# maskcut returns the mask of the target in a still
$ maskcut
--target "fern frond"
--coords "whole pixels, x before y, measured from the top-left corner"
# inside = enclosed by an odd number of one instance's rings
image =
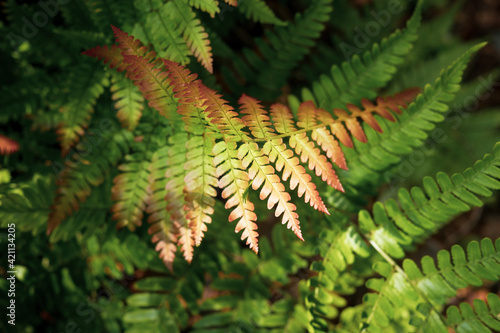
[[[459,89],[459,84],[466,66],[474,53],[485,45],[479,44],[465,53],[446,69],[435,82],[434,86],[427,85],[424,90],[399,118],[397,124],[390,124],[386,122],[381,123],[384,132],[383,136],[372,134],[369,143],[354,150],[346,151],[346,156],[351,164],[349,181],[354,184],[371,183],[380,183],[382,176],[386,176],[382,172],[400,161],[402,155],[411,153],[414,149],[422,145],[428,134],[435,127],[434,123],[444,121],[443,113],[448,110],[448,104],[452,101],[455,94]]]
[[[173,270],[173,264],[177,248],[178,224],[174,224],[170,218],[167,208],[167,203],[165,199],[167,193],[166,190],[167,178],[165,178],[165,174],[167,167],[168,152],[170,148],[169,145],[161,148],[153,154],[152,161],[149,168],[150,173],[149,178],[149,196],[147,200],[147,206],[146,211],[149,215],[148,222],[150,226],[147,232],[152,236],[151,240],[153,244],[156,244],[155,249],[159,254],[160,258],[171,271]]]
[[[276,206],[275,212],[275,216],[278,217],[283,213],[282,224],[287,224],[287,228],[292,230],[299,239],[303,240],[299,224],[298,215],[296,212],[296,206],[291,202],[291,197],[289,193],[285,191],[285,187],[281,182],[279,176],[276,175],[274,169],[269,163],[269,159],[258,146],[256,143],[249,143],[241,145],[238,151],[238,157],[242,162],[243,168],[248,169],[249,176],[252,181],[252,189],[257,190],[262,186],[259,197],[262,201],[268,198],[267,208],[271,209]]]
[[[491,189],[500,189],[500,142],[494,148],[493,155],[487,155],[475,164],[473,168],[469,168],[461,174],[456,174],[451,177],[443,173],[438,173],[436,181],[429,177],[424,178],[424,190],[418,187],[411,188],[411,192],[401,188],[398,194],[400,206],[392,198],[384,204],[376,203],[373,209],[374,220],[366,211],[359,212],[359,220],[361,228],[368,238],[383,250],[396,258],[401,258],[404,254],[403,248],[409,244],[433,233],[457,214],[467,211],[472,207],[482,205],[482,201],[477,196],[483,196],[487,197],[492,195]]]
[[[211,73],[213,72],[213,61],[211,48],[207,33],[205,31],[199,19],[197,19],[195,14],[184,0],[174,0],[172,1],[174,11],[171,17],[177,24],[182,33],[191,52],[204,67]]]
[[[235,230],[245,229],[242,236],[255,252],[258,248],[254,208],[247,200],[245,193],[251,183],[253,190],[260,190],[260,200],[267,200],[268,209],[275,208],[275,217],[282,216],[282,222],[302,240],[296,208],[275,170],[281,172],[283,181],[290,179],[290,186],[292,190],[298,187],[298,195],[318,211],[329,213],[310,177],[299,163],[299,159],[329,185],[341,191],[342,187],[328,158],[342,168],[346,168],[344,157],[334,135],[344,142],[350,139],[349,132],[360,140],[365,140],[364,132],[356,118],[366,119],[369,125],[380,130],[372,112],[394,121],[391,112],[400,112],[399,105],[404,105],[413,96],[411,92],[403,92],[393,97],[379,98],[376,105],[364,99],[365,111],[350,105],[351,114],[336,109],[335,118],[324,110],[316,108],[311,101],[298,105],[298,122],[288,108],[279,104],[271,106],[272,123],[267,113],[257,100],[244,95],[240,98],[242,119],[221,95],[206,86],[184,67],[172,61],[155,57],[155,52],[149,52],[138,40],[114,27],[124,62],[128,64],[127,73],[152,106],[164,114],[164,104],[176,109],[175,116],[181,116],[185,126],[179,133],[187,134],[185,147],[180,148],[180,143],[175,144],[176,164],[178,168],[183,153],[182,172],[172,170],[173,165],[167,168],[167,208],[174,226],[179,233],[178,243],[183,246],[185,258],[191,261],[193,244],[199,245],[210,222],[214,204],[216,177],[228,176],[224,182],[218,181],[225,199],[231,197],[226,204],[228,208],[236,207],[230,215],[230,220],[240,219]],[[227,154],[230,163],[223,163],[217,158],[219,153]],[[185,184],[181,194],[181,177]],[[256,142],[265,141],[262,148]],[[171,236],[162,233],[163,240]],[[224,141],[226,146],[217,146]],[[316,143],[323,149],[324,153],[317,147]],[[307,132],[311,132],[312,141]],[[240,174],[244,170],[249,173]]]
[[[294,156],[293,152],[287,148],[282,139],[272,139],[272,135],[276,135],[274,131],[270,126],[272,125],[269,120],[268,112],[254,99],[244,94],[239,101],[241,105],[241,113],[246,114],[242,119],[249,128],[253,136],[258,139],[268,138],[269,140],[265,144],[263,148],[263,153],[268,156],[271,163],[275,164],[277,172],[283,171],[282,176],[283,182],[290,178],[290,189],[293,190],[298,186],[298,197],[300,198],[305,194],[304,200],[317,210],[328,213],[328,211],[316,189],[316,185],[311,182],[311,178],[300,164],[298,158]]]
[[[418,325],[422,332],[447,332],[444,320],[439,315],[440,309],[450,297],[456,296],[457,289],[472,285],[479,286],[483,284],[482,279],[497,281],[499,277],[498,268],[500,264],[500,239],[493,244],[490,238],[485,238],[479,243],[475,241],[469,243],[467,249],[467,257],[463,248],[455,244],[450,252],[442,249],[438,254],[437,267],[433,259],[427,255],[422,260],[422,272],[413,260],[407,259],[403,262],[403,270],[396,270],[388,264],[381,262],[375,265],[376,271],[382,275],[382,279],[369,279],[366,284],[369,289],[375,290],[378,294],[369,294],[365,296],[365,300],[369,306],[364,315],[366,319],[363,324],[364,331],[378,331],[389,324],[396,309],[406,308],[417,317],[421,316],[420,320],[413,319],[413,322]]]
[[[210,14],[211,17],[214,18],[216,13],[219,13],[220,11],[219,5],[217,0],[189,0],[188,2],[190,6],[194,7]]]
[[[246,243],[256,254],[258,251],[258,237],[256,220],[258,219],[254,211],[254,204],[249,201],[245,194],[246,191],[249,186],[250,178],[243,166],[241,160],[237,158],[237,148],[234,142],[219,141],[215,146],[213,150],[214,156],[214,164],[216,167],[216,173],[219,180],[219,186],[222,190],[222,198],[227,200],[224,208],[229,209],[235,207],[228,217],[230,222],[239,219],[235,229],[235,233],[243,230],[241,240],[247,240]]]
[[[126,79],[124,76],[114,73],[112,76],[112,84],[110,89],[113,94],[112,99],[116,101],[115,106],[117,110],[117,116],[122,126],[131,131],[136,128],[142,115],[144,99],[137,87],[131,81]]]
[[[360,265],[361,258],[367,258],[374,252],[368,245],[362,237],[353,226],[348,226],[349,220],[347,216],[336,212],[332,212],[332,216],[327,218],[331,222],[331,229],[322,231],[318,238],[318,242],[315,247],[323,260],[311,263],[311,270],[318,273],[307,281],[309,287],[313,288],[308,297],[306,303],[306,307],[312,316],[311,323],[315,330],[321,332],[331,332],[325,319],[333,319],[338,316],[338,308],[343,307],[347,301],[342,296],[352,294],[355,290],[352,285],[358,284],[355,273],[350,274],[346,272],[355,262]]]
[[[160,5],[160,8],[148,8],[146,14],[146,19],[144,23],[144,27],[148,32],[148,36],[151,42],[154,46],[160,57],[164,58],[183,64],[188,63],[190,51],[186,43],[182,37],[182,32],[176,24],[177,19],[171,14],[177,12],[172,1]],[[148,3],[144,3],[145,7],[149,5]]]
[[[34,178],[32,182],[25,184],[19,188],[3,192],[0,196],[0,227],[7,228],[8,224],[15,223],[17,230],[25,232],[29,231],[36,234],[45,229],[48,217],[49,208],[53,200],[55,186],[54,186],[52,180],[48,178]]]
[[[78,156],[71,160],[67,161],[65,172],[63,173],[54,203],[51,208],[48,222],[47,233],[49,234],[66,218],[79,208],[80,203],[84,202],[91,192],[91,186],[96,186],[100,184],[104,181],[104,175],[111,165],[116,164],[129,149],[129,145],[132,140],[130,132],[123,130],[108,135],[106,142],[101,144],[99,148],[92,149],[89,156],[84,159]]]
[[[104,87],[108,85],[109,83],[106,73],[98,68],[95,64],[89,64],[83,63],[74,71],[73,71],[68,83],[68,89],[71,93],[76,95],[68,101],[60,108],[60,112],[63,113],[63,120],[59,125],[57,131],[61,145],[63,155],[66,155],[71,147],[78,141],[80,136],[82,136],[90,121],[91,115],[94,110],[94,106],[98,97],[104,92]]]
[[[185,195],[183,191],[185,185],[184,180],[186,176],[186,171],[184,168],[186,161],[186,155],[187,151],[186,142],[188,138],[187,133],[181,131],[170,138],[171,147],[168,152],[167,167],[165,176],[168,180],[165,188],[166,192],[165,200],[167,201],[167,210],[170,215],[170,219],[179,232],[178,243],[181,247],[185,259],[189,262],[191,262],[193,255],[194,238],[184,209],[185,205]]]
[[[230,5],[235,7],[238,6],[237,0],[225,0],[223,1]]]
[[[175,119],[177,115],[176,109],[177,107],[177,101],[174,97],[168,74],[164,69],[156,67],[146,59],[138,56],[124,55],[125,62],[129,63],[128,73],[130,78],[132,79],[143,95],[145,99],[149,101],[148,105],[156,110],[162,115],[168,119]]]
[[[147,142],[142,141],[136,142],[132,145],[133,154],[126,156],[125,163],[121,164],[118,168],[121,172],[113,181],[114,185],[111,191],[114,204],[112,208],[113,215],[113,219],[117,221],[117,227],[127,226],[133,230],[137,226],[142,226],[143,213],[146,207],[146,202],[148,198],[148,184],[150,161],[148,157],[149,147],[150,141],[154,131],[149,124],[145,124],[145,128],[151,132],[146,137]]]
[[[213,161],[214,157],[212,151],[215,144],[215,136],[208,131],[202,136],[193,136],[186,144],[187,151],[186,162],[183,167],[187,172],[184,179],[185,183],[184,191],[186,204],[184,209],[187,211],[187,218],[189,221],[189,225],[192,230],[196,245],[199,246],[203,237],[203,232],[207,230],[206,224],[211,223],[211,219],[210,215],[213,214],[213,207],[215,203],[215,198],[217,194],[215,189],[218,185],[216,175],[216,170]]]
[[[89,49],[81,53],[83,54],[97,59],[103,61],[104,64],[108,64],[111,69],[115,69],[119,72],[124,71],[128,66],[128,64],[123,62],[122,49],[118,45],[114,44],[110,47],[107,45],[102,46],[104,47],[99,46]]]
[[[145,208],[145,203],[147,190],[146,185],[148,175],[148,162],[144,162],[140,163],[134,163],[120,166],[119,169],[127,172],[121,174],[114,179],[114,186],[112,191],[113,195],[112,198],[114,201],[118,201],[113,207],[113,218],[119,221],[117,226],[121,227],[127,225],[133,228],[142,224],[143,211]]]
[[[3,155],[7,155],[12,154],[18,151],[20,148],[19,144],[16,141],[9,138],[5,136],[0,134],[0,154]]]
[[[295,150],[300,157],[302,163],[307,163],[310,170],[315,172],[317,176],[322,178],[327,184],[339,190],[344,191],[331,164],[327,161],[325,156],[320,153],[319,149],[315,146],[314,141],[310,141],[306,133],[301,133],[290,136],[289,144],[291,148]],[[277,130],[280,133],[294,132],[296,129],[292,122],[293,117],[291,111],[285,106],[279,105],[271,108],[271,114]],[[296,123],[303,128],[313,127],[315,124],[310,123],[314,114],[314,104],[307,102],[300,105],[299,110],[299,123]]]
[[[487,303],[479,299],[474,299],[472,308],[468,303],[461,303],[459,307],[455,306],[449,307],[446,312],[447,318],[446,324],[458,333],[469,333],[478,332],[491,333],[496,331],[500,331],[500,320],[499,316],[500,312],[500,300],[499,296],[491,293],[487,294]]]
[[[248,18],[258,22],[272,24],[279,26],[286,25],[286,23],[278,18],[264,1],[260,0],[244,0],[239,4],[238,9]]]
[[[403,62],[403,57],[408,54],[413,47],[412,43],[417,39],[417,31],[420,25],[421,17],[421,10],[423,1],[419,1],[412,17],[407,24],[406,29],[402,32],[398,30],[385,39],[380,44],[374,44],[371,50],[364,53],[361,57],[356,54],[348,61],[343,62],[340,66],[332,66],[330,76],[322,75],[319,81],[313,82],[312,91],[304,89],[302,95],[302,100],[309,100],[312,96],[319,107],[329,111],[335,108],[344,108],[346,104],[357,104],[362,98],[373,99],[377,96],[377,89],[386,85],[393,77],[396,72],[396,66]]]

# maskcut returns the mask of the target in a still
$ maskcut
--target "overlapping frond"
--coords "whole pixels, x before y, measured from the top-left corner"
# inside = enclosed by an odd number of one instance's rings
[[[136,133],[138,134],[131,146],[132,153],[127,155],[122,164],[117,168],[122,172],[112,180],[114,184],[111,190],[112,198],[115,202],[111,210],[113,213],[113,219],[117,221],[117,227],[121,227],[126,226],[133,230],[136,227],[142,225],[143,214],[146,210],[146,206],[152,190],[149,183],[152,158],[152,152],[157,150],[159,145],[166,144],[166,138],[162,138],[166,135],[165,124],[161,121],[163,120],[155,111],[149,110],[147,119],[138,126]],[[153,116],[150,115],[151,111],[155,112]]]
[[[377,292],[366,294],[364,300],[367,305],[362,326],[364,332],[378,332],[385,327],[394,319],[395,309],[405,309],[413,317],[410,324],[418,327],[419,332],[444,333],[448,332],[446,320],[440,316],[440,311],[449,298],[456,296],[457,290],[471,285],[476,286],[482,286],[483,279],[498,281],[500,274],[498,269],[500,265],[500,238],[493,245],[492,239],[486,238],[479,242],[473,241],[468,244],[466,253],[460,245],[454,245],[450,251],[442,250],[437,254],[437,264],[429,255],[421,259],[422,271],[412,259],[405,259],[402,269],[396,269],[387,263],[377,263],[374,268],[382,277],[368,280],[366,284],[368,288]],[[486,329],[480,322],[476,322],[477,333]]]
[[[114,212],[113,218],[118,221],[118,227],[127,226],[132,229],[142,224],[143,212],[145,209],[145,204],[147,197],[147,187],[149,161],[132,161],[117,167],[123,172],[114,179],[114,185],[112,189],[112,199],[116,202],[111,210]]]

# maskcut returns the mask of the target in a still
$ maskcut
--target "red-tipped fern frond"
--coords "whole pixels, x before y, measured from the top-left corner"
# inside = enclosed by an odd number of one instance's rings
[[[85,53],[98,58],[120,70],[125,69],[128,75],[151,106],[174,121],[173,132],[169,147],[158,151],[150,170],[147,205],[152,239],[166,264],[171,267],[177,243],[188,261],[192,261],[194,245],[199,245],[210,222],[216,198],[215,186],[221,189],[226,208],[231,210],[229,221],[237,220],[236,232],[243,231],[241,237],[257,253],[258,248],[257,217],[248,196],[247,189],[259,190],[260,200],[267,200],[268,209],[274,208],[276,216],[302,240],[302,236],[295,203],[282,182],[289,182],[289,190],[297,190],[298,197],[319,211],[328,214],[328,209],[319,194],[312,175],[306,172],[305,165],[325,183],[343,192],[343,188],[335,172],[334,165],[342,169],[348,169],[339,141],[348,148],[353,146],[352,137],[366,143],[366,137],[360,120],[379,132],[378,116],[394,121],[393,113],[399,113],[416,95],[416,91],[407,91],[391,97],[378,98],[375,103],[363,99],[359,107],[347,104],[347,111],[336,109],[331,113],[317,107],[309,100],[300,105],[295,116],[286,105],[273,104],[269,112],[255,99],[243,94],[239,101],[240,109],[236,110],[219,94],[205,85],[185,67],[168,60],[158,58],[137,39],[113,27],[118,47],[92,49]],[[235,6],[237,1],[227,1]]]

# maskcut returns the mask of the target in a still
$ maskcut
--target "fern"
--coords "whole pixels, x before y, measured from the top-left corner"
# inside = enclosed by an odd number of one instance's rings
[[[428,134],[435,127],[434,123],[443,121],[445,117],[441,114],[448,110],[447,104],[453,100],[454,95],[458,90],[462,75],[467,63],[475,52],[485,45],[479,44],[462,55],[437,78],[433,87],[427,85],[422,94],[418,96],[399,120],[397,128],[389,125],[381,127],[386,134],[382,137],[374,135],[370,135],[370,144],[348,152],[347,158],[351,159],[353,167],[350,171],[352,178],[352,183],[357,184],[365,183],[371,178],[371,182],[376,184],[381,182],[381,177],[386,176],[381,173],[397,163],[402,159],[398,155],[410,153],[414,149],[422,145]],[[376,171],[378,176],[373,177]]]
[[[478,299],[474,300],[473,307],[466,303],[461,303],[459,308],[455,306],[449,307],[447,310],[447,326],[453,328],[457,333],[474,332],[483,332],[487,333],[500,330],[500,325],[498,317],[498,313],[500,313],[500,302],[498,296],[491,293],[487,295],[487,300],[488,304]]]
[[[467,211],[474,206],[481,206],[482,202],[477,196],[488,196],[492,195],[491,189],[500,189],[500,175],[498,167],[500,160],[500,145],[496,144],[493,155],[487,155],[472,168],[467,169],[461,174],[455,174],[451,178],[442,172],[436,176],[437,182],[430,177],[424,178],[424,190],[417,187],[412,188],[411,192],[401,188],[398,194],[401,210],[393,199],[389,200],[384,204],[378,203],[374,206],[374,221],[365,210],[359,213],[360,225],[364,233],[368,234],[374,243],[395,258],[403,257],[403,248],[414,240],[418,240],[423,236],[433,233],[452,217],[462,212]],[[380,227],[376,227],[375,221]]]
[[[331,0],[314,0],[304,13],[296,15],[294,24],[289,23],[286,27],[279,27],[274,31],[269,31],[265,39],[259,39],[255,41],[259,54],[249,49],[243,49],[244,60],[238,58],[234,59],[236,73],[245,79],[243,83],[234,78],[226,77],[234,94],[241,94],[245,85],[245,92],[254,96],[258,96],[264,100],[274,100],[279,94],[288,76],[288,72],[298,64],[314,45],[314,41],[321,33],[332,9]],[[269,92],[262,92],[264,87]],[[272,41],[270,46],[266,40]],[[228,74],[234,77],[234,73]]]
[[[276,16],[264,1],[260,0],[244,0],[238,5],[238,9],[248,18],[263,23],[273,24],[279,26],[286,25],[286,23],[276,17]]]
[[[128,150],[131,139],[130,132],[124,131],[120,131],[111,135],[108,131],[107,145],[98,150],[90,148],[89,156],[85,158],[79,155],[72,156],[72,159],[67,160],[60,182],[60,186],[49,216],[47,232],[50,233],[67,217],[74,211],[78,209],[79,203],[84,202],[91,192],[91,186],[96,186],[104,181],[104,175],[110,165],[114,165],[123,155]]]
[[[99,54],[100,50],[107,50],[112,48],[93,49],[85,53],[91,56],[103,59],[114,68],[120,59],[129,64],[127,71],[139,87],[144,96],[160,113],[165,114],[164,100],[168,98],[179,105],[178,110],[186,124],[185,129],[193,137],[186,142],[187,152],[184,178],[186,185],[183,190],[185,197],[186,220],[181,242],[186,247],[184,253],[190,253],[192,239],[186,234],[191,227],[195,243],[199,245],[210,219],[215,193],[216,180],[229,172],[228,179],[219,183],[222,190],[231,184],[231,188],[223,197],[233,199],[228,202],[228,208],[237,206],[230,220],[242,217],[242,224],[237,224],[236,230],[244,229],[243,238],[257,252],[253,207],[242,195],[248,185],[238,184],[238,180],[249,181],[254,190],[260,189],[260,200],[268,199],[268,209],[275,208],[275,216],[283,215],[282,222],[298,236],[302,238],[295,206],[271,163],[277,163],[276,169],[283,170],[285,153],[289,160],[294,153],[283,144],[282,137],[289,137],[289,147],[295,151],[297,158],[287,161],[288,166],[300,172],[297,176],[303,184],[299,189],[299,197],[309,188],[304,200],[317,209],[328,212],[305,173],[298,166],[298,157],[327,184],[339,190],[343,189],[327,156],[345,168],[343,154],[332,135],[338,135],[345,144],[349,140],[348,131],[361,140],[365,140],[364,133],[355,117],[359,116],[367,121],[370,126],[380,130],[377,122],[370,113],[376,112],[386,118],[394,120],[388,109],[398,112],[397,105],[405,103],[412,95],[411,91],[388,99],[379,99],[377,105],[364,101],[366,111],[356,110],[350,114],[336,110],[337,121],[324,110],[319,110],[310,102],[303,103],[299,108],[297,126],[290,110],[281,104],[271,107],[271,114],[275,129],[271,127],[265,112],[256,101],[244,95],[240,101],[247,116],[240,118],[221,96],[205,86],[184,68],[170,61],[164,60],[165,70],[155,66],[154,53],[148,53],[139,41],[115,29],[115,34],[122,50],[122,56],[114,53],[117,60],[107,59]],[[239,162],[226,163],[215,172],[221,161],[217,155],[227,152],[226,157],[237,158]],[[315,145],[315,140],[326,152],[326,157]],[[269,142],[261,149],[255,141]],[[283,173],[283,180],[288,180],[291,171]],[[298,180],[293,176],[292,188],[296,188]],[[125,53],[146,54],[143,58]],[[249,127],[253,133],[244,132],[243,127]],[[307,135],[307,131],[312,131],[312,142]],[[330,124],[332,133],[326,129]],[[328,148],[332,142],[334,148]],[[202,181],[195,181],[200,176]],[[278,160],[278,152],[282,158]],[[257,139],[253,141],[250,135]]]
[[[189,0],[189,5],[199,9],[208,13],[209,13],[212,18],[216,15],[215,14],[220,12],[220,10],[218,6],[218,1],[214,0]]]
[[[144,108],[143,104],[144,100],[143,96],[141,95],[136,86],[133,85],[131,81],[127,80],[122,76],[115,74],[113,78],[112,84],[110,89],[113,94],[112,98],[116,101],[115,107],[117,110],[117,116],[123,126],[129,130],[135,129],[138,124]]]
[[[302,99],[307,100],[311,99],[322,102],[317,106],[330,110],[334,108],[342,108],[347,104],[352,104],[356,103],[363,98],[371,99],[377,96],[376,89],[383,87],[390,81],[396,71],[396,66],[402,63],[403,57],[409,53],[412,48],[412,43],[417,37],[417,31],[420,25],[422,1],[419,1],[411,19],[408,22],[406,28],[403,32],[397,31],[384,40],[380,44],[374,44],[371,50],[364,53],[362,57],[355,54],[350,61],[343,62],[340,66],[334,65],[331,69],[331,77],[322,75],[319,81],[312,84],[312,91],[304,89],[302,93]]]
[[[438,253],[438,269],[431,257],[422,258],[422,272],[412,260],[406,259],[403,263],[403,269],[394,269],[388,264],[378,264],[375,269],[384,278],[368,280],[367,287],[378,292],[378,294],[369,293],[365,297],[365,301],[368,305],[362,326],[362,330],[368,332],[377,331],[386,326],[392,320],[395,307],[417,308],[413,315],[417,317],[412,320],[412,324],[418,326],[418,331],[425,332],[447,332],[446,323],[440,316],[439,310],[449,297],[456,295],[456,289],[470,285],[482,285],[482,279],[497,280],[499,275],[497,269],[500,260],[499,243],[497,239],[495,247],[490,239],[486,238],[481,241],[481,245],[477,242],[470,242],[467,248],[467,258],[464,250],[456,244],[450,252],[442,250]]]
[[[8,0],[0,30],[7,38],[0,42],[2,67],[0,156],[0,223],[10,250],[1,252],[0,269],[8,278],[0,287],[8,296],[12,270],[20,287],[15,289],[18,331],[66,331],[70,320],[83,331],[254,332],[498,332],[499,297],[493,295],[500,276],[499,240],[491,241],[495,227],[488,218],[495,206],[473,210],[470,217],[485,214],[460,246],[446,236],[448,250],[434,249],[452,218],[492,201],[500,186],[500,147],[496,106],[477,115],[468,112],[495,89],[496,70],[488,67],[486,80],[468,79],[464,72],[473,55],[486,56],[477,38],[465,43],[453,34],[453,20],[463,1],[444,12],[447,0],[432,4],[422,1],[397,8],[391,0],[356,6],[345,0],[315,0],[311,2],[180,0],[48,2],[21,4]],[[444,131],[446,139],[409,178],[398,178],[398,173]],[[345,50],[345,43],[355,42],[359,27],[367,32],[376,24],[381,26],[365,50]],[[490,143],[497,143],[493,151],[464,172],[452,174],[483,155]],[[389,34],[407,17],[411,17],[402,30]],[[422,186],[392,190],[403,183],[418,184]],[[9,331],[10,322],[1,321],[0,331]],[[472,296],[483,298],[467,304]],[[473,66],[471,75],[483,67]],[[113,34],[105,32],[111,23]]]
[[[70,82],[69,90],[76,94],[76,98],[66,101],[61,107],[59,112],[63,113],[62,121],[59,125],[58,132],[61,144],[63,155],[67,154],[69,150],[79,139],[83,134],[89,123],[93,110],[93,106],[96,102],[97,98],[103,93],[104,89],[109,83],[106,74],[101,71],[98,71],[96,66],[88,64],[88,67],[81,66],[80,71],[72,74],[74,75],[67,80]]]

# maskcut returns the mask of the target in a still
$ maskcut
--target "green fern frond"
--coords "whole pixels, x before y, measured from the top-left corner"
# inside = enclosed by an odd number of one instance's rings
[[[467,255],[461,246],[453,245],[451,252],[442,249],[438,254],[437,267],[433,259],[427,256],[422,259],[422,272],[413,260],[407,259],[403,262],[403,269],[392,267],[387,263],[378,262],[373,268],[383,277],[368,280],[366,284],[368,288],[377,292],[365,295],[365,302],[369,305],[364,314],[365,319],[362,326],[364,332],[377,332],[388,325],[398,312],[406,310],[413,316],[411,325],[416,325],[420,332],[447,333],[446,323],[440,315],[440,310],[449,298],[455,296],[458,289],[470,285],[479,286],[483,284],[483,279],[497,281],[500,275],[498,271],[500,264],[500,238],[494,244],[489,238],[485,238],[479,243],[475,241],[469,243],[467,249]]]
[[[467,303],[461,303],[459,307],[455,306],[449,307],[446,312],[447,318],[447,326],[452,328],[456,333],[491,333],[496,331],[500,331],[500,296],[490,293],[487,296],[487,303],[479,299],[475,299],[472,307]]]
[[[91,115],[98,97],[104,92],[104,87],[109,85],[108,74],[99,69],[99,64],[81,62],[81,65],[73,72],[68,80],[68,86],[66,89],[71,92],[69,99],[60,107],[60,111],[63,115],[62,121],[59,126],[57,131],[61,144],[63,156],[67,154],[69,150],[79,139],[83,135],[85,130],[90,122]]]
[[[287,24],[287,23],[279,19],[268,6],[265,1],[259,0],[244,0],[238,5],[238,9],[248,18],[258,22],[272,24],[279,26],[283,26]]]
[[[140,9],[145,10],[146,18],[144,24],[144,28],[149,32],[148,36],[155,49],[160,57],[164,58],[184,64],[189,63],[189,49],[182,37],[182,33],[171,18],[171,13],[176,11],[172,2],[167,2],[159,8],[151,9],[145,8],[141,4]],[[143,2],[144,6],[146,6],[147,2]]]
[[[0,195],[0,219],[2,228],[7,228],[7,224],[15,223],[19,231],[29,231],[36,234],[45,228],[48,218],[49,209],[52,202],[55,187],[51,183],[50,178],[35,177],[32,182],[22,185],[15,189],[11,189]]]
[[[180,132],[170,138],[176,138],[176,141],[170,140],[171,147],[168,153],[167,167],[165,177],[169,179],[165,187],[167,191],[165,198],[167,202],[167,209],[170,215],[170,218],[178,232],[178,245],[180,245],[185,259],[190,263],[193,257],[194,238],[189,225],[189,221],[186,215],[185,206],[184,181],[186,174],[184,167],[187,160],[186,158],[187,148],[185,144],[188,138],[187,133]]]
[[[477,196],[489,197],[493,194],[491,190],[500,189],[500,143],[496,143],[492,155],[487,155],[475,164],[473,168],[469,168],[461,174],[456,174],[451,177],[443,173],[438,173],[436,181],[429,177],[424,178],[423,190],[418,187],[411,188],[411,192],[401,188],[398,194],[400,206],[391,198],[384,204],[377,202],[373,209],[373,219],[367,211],[360,211],[359,216],[360,228],[374,244],[393,257],[400,258],[404,256],[404,248],[412,243],[432,234],[436,231],[453,217],[475,206],[481,206],[482,202]]]
[[[173,263],[175,258],[175,254],[177,250],[177,241],[178,229],[171,219],[167,209],[167,203],[165,199],[167,194],[166,187],[168,179],[164,177],[167,169],[168,152],[171,146],[166,145],[158,150],[153,154],[152,161],[150,165],[149,194],[146,211],[149,215],[148,222],[150,226],[147,232],[152,236],[151,243],[156,244],[155,249],[159,254],[159,257],[170,270],[173,271]]]
[[[319,37],[332,10],[331,0],[314,0],[304,13],[297,14],[293,23],[289,23],[286,27],[279,27],[266,33],[266,39],[255,39],[259,53],[249,49],[243,49],[244,58],[231,59],[235,62],[235,70],[245,80],[244,84],[237,80],[231,80],[231,89],[237,95],[241,95],[244,89],[247,94],[266,100],[274,100],[279,94],[287,79],[291,69],[297,65],[315,44],[315,40]],[[233,75],[232,70],[224,70],[224,72]]]
[[[112,98],[115,102],[115,109],[117,109],[117,116],[122,126],[131,131],[135,129],[139,122],[144,108],[144,98],[141,93],[131,80],[126,79],[125,76],[118,73],[113,73],[112,76],[111,92],[113,93]]]
[[[152,154],[158,147],[157,138],[165,135],[165,132],[159,124],[166,125],[159,119],[152,117],[153,121],[141,123],[137,129],[138,135],[137,140],[131,144],[132,154],[125,156],[125,163],[121,164],[118,168],[121,172],[114,180],[114,185],[112,189],[112,198],[115,202],[112,208],[113,213],[113,219],[117,220],[117,227],[127,226],[133,230],[137,226],[142,226],[142,221],[143,213],[146,209],[146,204],[150,194],[149,189],[150,184],[148,180],[150,176],[150,169]]]
[[[189,0],[188,2],[190,6],[194,7],[210,14],[211,17],[214,18],[216,13],[219,13],[220,11],[219,5],[217,0]]]
[[[403,62],[403,57],[409,53],[416,38],[421,19],[421,11],[422,1],[419,1],[412,17],[408,22],[406,28],[403,32],[398,30],[378,44],[374,44],[371,50],[364,53],[362,57],[355,54],[350,61],[344,61],[341,66],[334,65],[331,69],[331,78],[323,74],[318,82],[313,83],[312,90],[304,89],[302,95],[302,100],[315,100],[317,105],[330,111],[334,108],[344,108],[346,104],[357,104],[363,98],[372,99],[377,96],[377,90],[390,81],[396,72],[396,67]]]
[[[115,279],[124,279],[125,275],[132,275],[135,269],[144,269],[148,268],[149,264],[156,259],[155,252],[146,245],[148,244],[144,242],[135,234],[116,234],[116,232],[101,232],[94,230],[93,234],[85,240],[85,246],[88,257],[88,269],[96,276],[103,276],[107,275]]]
[[[318,275],[308,280],[308,287],[313,288],[306,302],[306,306],[311,316],[310,325],[318,332],[329,332],[329,327],[328,320],[334,319],[339,313],[338,309],[346,305],[346,301],[343,296],[355,292],[353,285],[359,284],[354,274],[346,277],[346,270],[353,265],[355,261],[359,261],[370,256],[374,252],[364,241],[362,237],[353,226],[348,226],[348,216],[338,213],[332,213],[332,216],[327,218],[331,223],[332,230],[323,231],[318,238],[318,254],[322,257],[321,261],[311,263],[311,270],[318,273]],[[348,284],[344,280],[350,280]]]
[[[460,88],[459,84],[467,64],[475,52],[482,48],[486,44],[479,44],[462,55],[439,76],[433,86],[427,85],[424,90],[399,118],[397,123],[391,124],[385,121],[380,121],[384,136],[378,135],[371,131],[366,131],[369,143],[365,145],[357,145],[355,150],[346,150],[346,159],[350,161],[349,183],[360,185],[366,183],[380,184],[383,178],[387,178],[386,170],[400,162],[403,155],[411,153],[416,148],[421,146],[430,133],[435,127],[434,123],[441,122],[445,119],[443,115],[447,110],[456,93]]]
[[[205,68],[212,74],[213,69],[213,62],[210,41],[199,19],[197,19],[195,14],[184,0],[172,0],[172,7],[171,20],[175,22],[183,36],[190,51]]]

